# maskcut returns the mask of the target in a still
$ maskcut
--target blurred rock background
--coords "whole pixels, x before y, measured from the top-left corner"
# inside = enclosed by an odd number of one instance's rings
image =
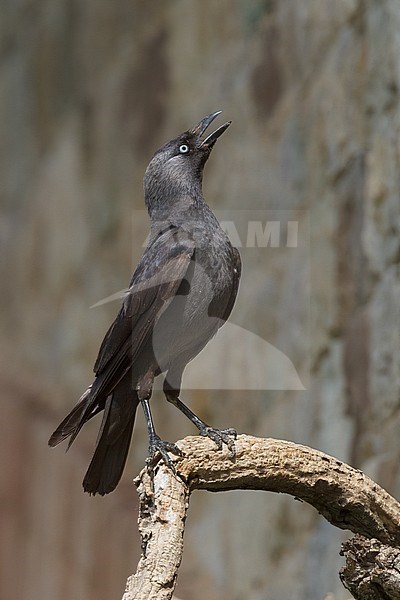
[[[304,232],[302,249],[269,248],[254,254],[243,248],[245,271],[232,322],[257,333],[292,360],[306,390],[186,390],[184,397],[204,419],[256,435],[280,437],[317,447],[362,469],[394,495],[400,497],[399,327],[400,189],[400,5],[397,0],[245,0],[197,1],[23,0],[3,3],[0,29],[1,283],[1,382],[0,491],[1,495],[0,598],[107,600],[121,597],[127,576],[135,570],[140,548],[136,532],[137,500],[131,480],[144,463],[147,445],[143,415],[138,416],[130,462],[118,491],[102,499],[84,496],[80,485],[92,451],[98,423],[86,428],[68,454],[47,448],[47,437],[90,382],[91,371],[101,339],[118,307],[114,302],[90,311],[90,305],[126,286],[146,235],[146,222],[136,217],[143,208],[142,174],[155,148],[219,107],[234,123],[218,144],[206,171],[205,194],[211,206],[229,216],[234,210],[296,215]],[[286,497],[256,492],[198,494],[192,497],[177,595],[186,599],[319,600],[332,593],[337,600],[348,598],[338,579],[340,543],[344,535],[323,521],[312,509]],[[155,393],[153,404],[160,434],[171,441],[193,432],[189,423]],[[248,379],[253,349],[230,343],[220,371],[233,369]],[[208,375],[200,356],[197,371],[205,381]]]

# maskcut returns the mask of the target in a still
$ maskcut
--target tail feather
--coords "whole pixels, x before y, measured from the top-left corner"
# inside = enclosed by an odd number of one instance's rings
[[[85,422],[94,416],[105,407],[98,404],[95,399],[91,398],[91,385],[81,397],[76,405],[60,424],[51,436],[48,442],[49,446],[54,447],[66,439],[71,436],[68,446],[69,448]]]
[[[70,436],[68,449],[85,423],[102,410],[105,410],[97,439],[95,451],[83,482],[84,490],[92,494],[98,493],[103,495],[112,491],[120,480],[126,461],[133,429],[136,411],[139,401],[137,394],[132,388],[131,376],[127,373],[117,384],[111,393],[107,396],[98,394],[95,388],[89,387],[82,396],[77,404],[61,423],[49,439],[49,446],[55,446]]]
[[[99,433],[94,454],[91,461],[83,482],[84,491],[94,495],[98,493],[104,495],[114,490],[122,475],[127,458],[135,419],[136,409],[139,402],[138,398],[132,397],[132,391],[129,387],[129,394],[127,394],[127,388],[123,380],[115,389],[112,396],[107,399],[102,422]]]
[[[125,465],[130,445],[135,417],[133,416],[127,424],[124,430],[116,442],[112,445],[108,444],[104,436],[101,437],[99,441],[83,482],[84,491],[93,495],[97,494],[104,495],[114,490],[121,478]]]

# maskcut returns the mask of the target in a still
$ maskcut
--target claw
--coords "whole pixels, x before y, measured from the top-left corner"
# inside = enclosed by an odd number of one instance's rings
[[[149,444],[149,456],[146,461],[147,466],[149,470],[153,470],[154,467],[158,460],[160,455],[165,464],[169,467],[174,474],[176,474],[176,470],[175,466],[168,453],[169,452],[178,456],[183,456],[183,454],[176,444],[166,441],[162,440],[159,436],[156,435],[150,439]]]
[[[208,437],[216,443],[218,450],[221,450],[223,443],[227,446],[230,452],[231,458],[234,459],[236,454],[234,441],[237,437],[237,432],[234,428],[221,429],[213,428],[208,426],[200,430],[200,435]]]

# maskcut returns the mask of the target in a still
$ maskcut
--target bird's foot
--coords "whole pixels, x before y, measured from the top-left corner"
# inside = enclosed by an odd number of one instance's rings
[[[171,469],[174,474],[176,474],[175,466],[168,453],[168,452],[174,454],[178,456],[182,456],[183,454],[176,444],[166,441],[162,440],[158,435],[153,435],[149,441],[149,456],[146,461],[147,466],[149,470],[153,470],[155,465],[159,461],[160,455],[166,465]]]
[[[200,429],[200,436],[208,437],[216,443],[218,450],[222,450],[222,443],[226,444],[230,452],[231,458],[234,458],[236,454],[235,447],[235,441],[237,437],[237,432],[234,428],[220,429],[214,428],[207,426]]]

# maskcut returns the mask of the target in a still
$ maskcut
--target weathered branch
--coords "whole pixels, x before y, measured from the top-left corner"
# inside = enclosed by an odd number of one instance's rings
[[[375,539],[367,539],[358,535],[342,544],[342,553],[346,558],[346,566],[341,569],[340,577],[344,585],[357,600],[400,600],[400,549],[385,545]]]
[[[129,578],[123,600],[146,600],[151,599],[169,600],[172,596],[182,555],[184,527],[190,494],[195,489],[218,491],[241,489],[261,490],[287,493],[312,505],[332,524],[392,546],[400,546],[400,504],[384,490],[359,471],[340,461],[319,451],[293,443],[271,439],[264,439],[241,435],[236,442],[236,458],[232,460],[226,448],[217,452],[214,443],[208,439],[199,437],[188,437],[177,443],[185,456],[177,461],[177,477],[161,463],[152,480],[146,470],[142,471],[136,482],[140,499],[139,526],[142,539],[142,555],[136,573]]]

